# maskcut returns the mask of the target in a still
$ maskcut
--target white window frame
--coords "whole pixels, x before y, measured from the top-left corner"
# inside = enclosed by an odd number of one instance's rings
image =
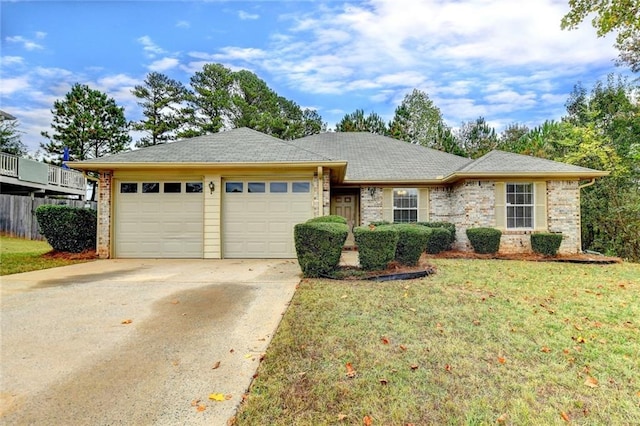
[[[535,184],[532,182],[507,182],[505,186],[505,225],[508,230],[533,230],[535,225]],[[531,212],[528,218],[525,214],[518,216],[517,212],[518,208],[527,209]],[[530,202],[517,202],[518,196],[525,196],[530,194]],[[530,190],[527,192],[519,191],[521,187],[529,185]],[[525,221],[530,218],[530,226],[521,226],[526,225]],[[509,191],[511,186],[514,191]],[[509,202],[510,198],[514,202]]]
[[[418,188],[394,188],[392,194],[392,211],[393,223],[413,223],[419,221],[419,192]],[[396,212],[400,211],[415,211],[415,221],[396,221]],[[407,200],[410,205],[412,192],[415,196],[415,205],[405,206],[398,206],[396,200],[397,200],[396,196],[404,198],[398,199],[398,201],[403,200]]]

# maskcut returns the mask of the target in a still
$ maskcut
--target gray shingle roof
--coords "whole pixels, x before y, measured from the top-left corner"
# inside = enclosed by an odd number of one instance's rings
[[[248,128],[239,128],[228,131],[181,140],[175,142],[143,148],[137,150],[120,153],[95,159],[78,162],[80,164],[103,163],[259,163],[282,162],[321,162],[330,161],[328,157],[303,149],[296,145]]]
[[[387,137],[365,132],[343,132],[317,134],[292,141],[295,145],[337,160],[346,160],[348,163],[345,181],[381,181],[435,180],[445,177],[471,162],[469,159]]]
[[[347,164],[345,182],[387,182],[454,181],[475,176],[500,175],[569,175],[586,178],[605,175],[605,172],[534,157],[499,151],[493,151],[478,159],[473,160],[383,136],[365,132],[332,132],[313,135],[293,141],[284,141],[248,128],[240,128],[227,131],[121,153],[92,160],[70,163],[71,167],[90,169],[93,164],[101,166],[121,164],[126,167],[144,164],[216,163],[221,164],[248,163],[260,164],[283,163],[337,163],[339,170],[343,170],[345,160]]]
[[[460,169],[458,173],[466,174],[511,173],[522,173],[573,174],[583,174],[588,177],[599,171],[587,168],[549,160],[536,157],[494,150]]]

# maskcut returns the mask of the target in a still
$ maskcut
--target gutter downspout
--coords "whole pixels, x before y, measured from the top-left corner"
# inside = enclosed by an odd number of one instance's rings
[[[579,185],[578,189],[582,189],[586,187],[593,186],[591,185],[595,184],[595,178],[591,178],[590,181],[582,185]]]

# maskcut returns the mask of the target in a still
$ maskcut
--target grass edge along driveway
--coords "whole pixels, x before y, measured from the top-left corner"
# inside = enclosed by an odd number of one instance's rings
[[[640,424],[640,264],[586,265],[486,260],[432,260],[439,273],[423,280],[377,283],[357,281],[303,280],[267,352],[253,384],[235,420],[237,425],[314,425],[335,424],[364,425],[491,424]]]
[[[89,261],[89,259],[76,259],[64,257],[54,257],[46,256],[46,254],[52,251],[52,248],[46,241],[30,240],[5,236],[0,236],[0,275],[6,275],[31,271],[51,268],[85,262]]]

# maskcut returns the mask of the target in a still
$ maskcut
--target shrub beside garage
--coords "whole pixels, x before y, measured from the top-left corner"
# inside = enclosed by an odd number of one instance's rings
[[[340,223],[335,219],[316,220],[321,218],[315,218],[304,223],[296,224],[294,228],[294,239],[297,257],[304,276],[310,278],[329,274],[335,270],[339,263],[342,250],[348,234],[348,228],[346,223]]]
[[[60,205],[42,205],[36,209],[36,216],[40,232],[55,251],[78,253],[88,250],[95,250],[96,246],[97,222],[97,214],[95,210],[91,209],[78,208]]]

